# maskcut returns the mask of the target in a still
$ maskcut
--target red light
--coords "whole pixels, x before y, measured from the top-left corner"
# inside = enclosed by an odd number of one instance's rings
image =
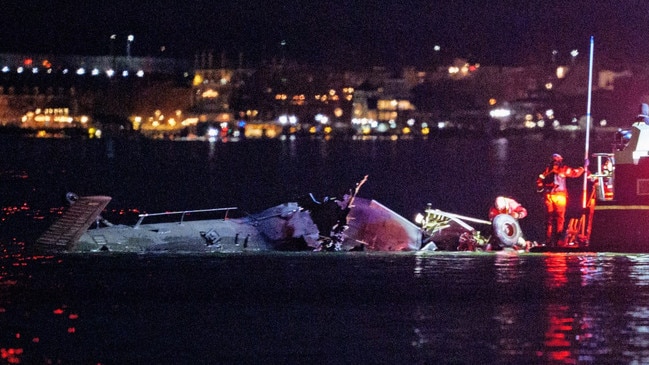
[[[0,351],[0,358],[1,358],[7,361],[7,363],[12,364],[17,364],[21,363],[19,356],[23,354],[23,349],[21,348],[1,348]]]
[[[31,66],[33,64],[33,60],[30,58],[26,58],[24,61],[24,65],[29,66]]]

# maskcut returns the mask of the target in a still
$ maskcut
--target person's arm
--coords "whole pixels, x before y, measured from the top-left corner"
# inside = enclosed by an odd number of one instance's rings
[[[584,168],[583,167],[573,168],[567,167],[569,168],[566,168],[565,174],[567,177],[574,178],[581,176],[584,172]]]
[[[527,212],[526,208],[519,204],[517,208],[512,212],[512,216],[516,219],[521,219],[527,216]]]

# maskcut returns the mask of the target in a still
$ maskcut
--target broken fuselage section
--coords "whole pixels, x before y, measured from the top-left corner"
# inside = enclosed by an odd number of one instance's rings
[[[321,232],[318,226],[319,207],[305,208],[295,201],[275,206],[258,213],[235,218],[236,207],[143,214],[135,225],[114,225],[102,219],[101,214],[112,198],[105,196],[86,196],[77,198],[70,207],[37,241],[37,246],[73,252],[92,252],[97,251],[145,253],[150,252],[169,252],[226,253],[287,250],[321,250],[324,244],[331,241],[331,232]],[[346,220],[347,224],[341,232],[342,241],[337,250],[347,251],[354,250],[389,251],[418,250],[421,246],[421,232],[419,227],[374,200],[357,197],[347,213]],[[221,216],[208,218],[204,216],[217,214]]]

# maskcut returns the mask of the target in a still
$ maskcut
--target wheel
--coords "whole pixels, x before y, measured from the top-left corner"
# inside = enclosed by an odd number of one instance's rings
[[[518,241],[522,235],[522,232],[518,221],[511,216],[507,214],[499,214],[493,219],[492,223],[493,231],[495,235],[504,246],[510,248],[514,246]]]

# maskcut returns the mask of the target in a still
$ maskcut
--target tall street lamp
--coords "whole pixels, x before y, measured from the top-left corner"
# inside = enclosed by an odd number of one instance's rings
[[[134,36],[131,34],[132,35],[128,35],[127,40],[126,49],[127,57],[130,58],[131,56],[131,45],[134,40]]]
[[[112,34],[109,39],[110,39],[109,48],[109,53],[112,58],[114,55],[114,44],[117,37],[117,35],[116,34]]]

